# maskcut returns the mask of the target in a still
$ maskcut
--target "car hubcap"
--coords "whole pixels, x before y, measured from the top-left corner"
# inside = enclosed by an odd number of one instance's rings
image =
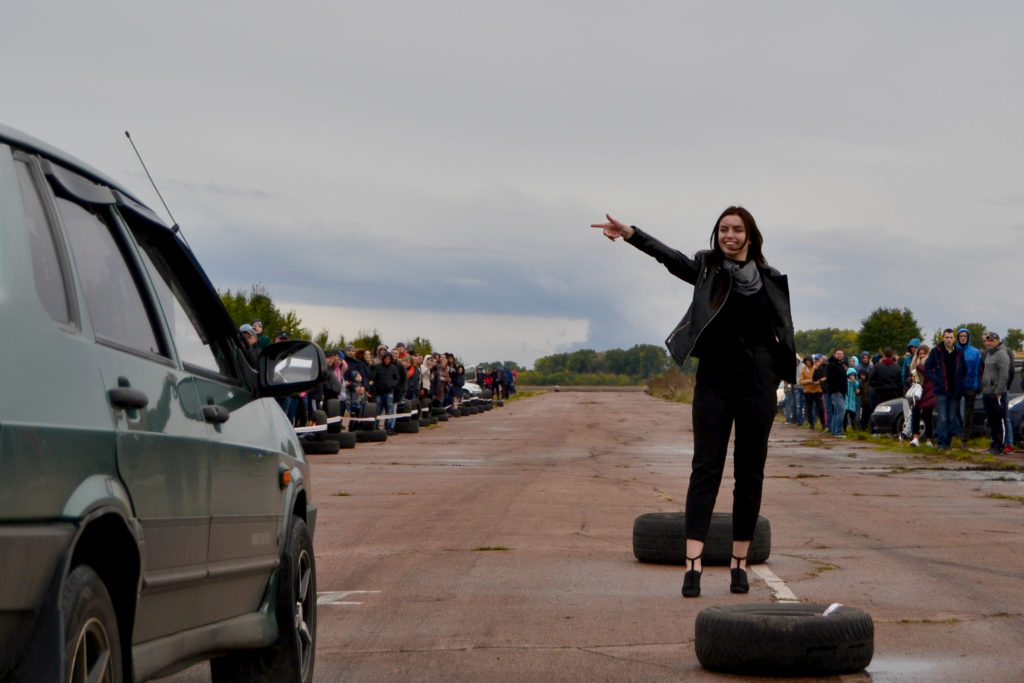
[[[111,658],[111,649],[108,634],[100,620],[92,617],[82,627],[75,642],[68,679],[69,683],[105,683],[113,680],[113,664]]]
[[[306,620],[306,614],[312,614],[315,607],[312,603],[313,596],[311,595],[310,586],[312,574],[312,567],[309,554],[304,549],[299,555],[297,563],[296,581],[295,626],[302,672],[302,680],[306,680],[312,662],[313,648],[313,638],[310,625]]]

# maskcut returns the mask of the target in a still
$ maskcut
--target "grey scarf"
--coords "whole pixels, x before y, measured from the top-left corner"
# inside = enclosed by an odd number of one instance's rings
[[[732,274],[732,289],[738,293],[747,296],[756,293],[762,286],[761,276],[756,264],[752,259],[742,263],[727,258],[723,260],[723,267]]]

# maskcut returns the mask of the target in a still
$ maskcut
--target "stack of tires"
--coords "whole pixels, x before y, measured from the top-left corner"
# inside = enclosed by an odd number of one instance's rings
[[[381,442],[387,440],[387,432],[383,429],[376,428],[376,419],[378,416],[378,405],[374,402],[367,402],[364,406],[357,420],[350,421],[349,428],[355,435],[357,442]]]
[[[873,622],[870,615],[858,609],[838,604],[829,605],[791,602],[718,605],[699,611],[695,624],[695,649],[698,660],[706,669],[734,674],[760,676],[832,676],[861,671],[870,664],[873,654]],[[642,562],[677,565],[686,565],[685,512],[659,512],[640,515],[634,520],[633,549],[635,557]],[[729,566],[732,555],[732,514],[713,513],[701,558],[704,566]],[[747,555],[748,566],[766,562],[771,552],[771,528],[767,519],[759,515]]]
[[[304,454],[334,454],[338,452],[339,446],[337,442],[327,439],[327,431],[326,430],[305,433],[300,436],[300,440]],[[327,413],[323,410],[315,410],[312,417],[314,425],[321,426],[327,425]]]

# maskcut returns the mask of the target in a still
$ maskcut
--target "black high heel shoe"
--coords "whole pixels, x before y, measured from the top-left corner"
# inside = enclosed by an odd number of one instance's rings
[[[701,559],[701,555],[695,558],[685,557],[690,564],[690,569],[687,570],[684,576],[684,582],[682,588],[682,595],[685,597],[700,597],[700,587],[701,571],[694,569],[696,560]]]
[[[732,559],[736,561],[736,567],[731,569],[731,577],[730,592],[737,594],[744,594],[749,592],[749,585],[747,575],[745,569],[740,568],[740,562],[746,560],[746,557],[738,557],[733,554]]]

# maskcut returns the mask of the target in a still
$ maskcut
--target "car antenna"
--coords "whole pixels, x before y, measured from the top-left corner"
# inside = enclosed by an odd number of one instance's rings
[[[156,193],[168,214],[173,224],[171,228],[173,233],[181,233],[180,227],[174,218],[172,214],[149,171],[132,139],[128,130],[126,130],[125,134],[129,141]]]

